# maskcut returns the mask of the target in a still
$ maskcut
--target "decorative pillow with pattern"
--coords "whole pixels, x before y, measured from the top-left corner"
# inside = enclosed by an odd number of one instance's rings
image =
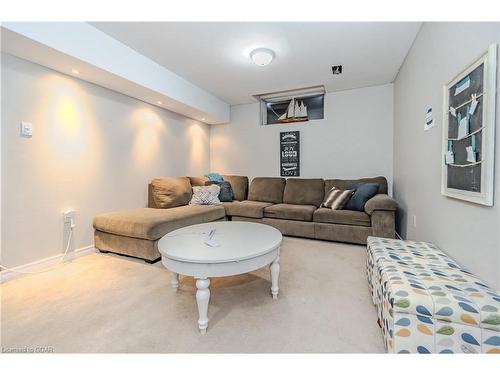
[[[355,190],[341,190],[334,187],[325,195],[327,196],[322,204],[322,208],[323,207],[329,208],[333,210],[341,210],[351,197]]]
[[[230,183],[226,181],[221,182],[213,181],[206,181],[204,186],[214,185],[214,184],[219,186],[220,187],[219,200],[222,202],[232,202],[234,197],[234,194]]]
[[[219,196],[220,190],[220,186],[213,184],[215,185],[203,186],[192,186],[193,192],[192,197],[189,203],[191,205],[213,205],[220,204]]]

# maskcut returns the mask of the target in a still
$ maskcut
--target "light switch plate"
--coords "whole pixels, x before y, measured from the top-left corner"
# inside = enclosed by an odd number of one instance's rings
[[[21,136],[28,137],[32,137],[32,124],[28,122],[21,122]]]

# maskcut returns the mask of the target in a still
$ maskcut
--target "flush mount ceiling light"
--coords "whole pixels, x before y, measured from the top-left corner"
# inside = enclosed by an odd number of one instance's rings
[[[252,60],[256,65],[261,66],[265,66],[271,63],[275,55],[273,51],[269,49],[263,48],[258,48],[253,50],[250,54],[250,56]]]
[[[79,75],[80,73],[80,71],[78,69],[72,68],[71,72],[75,75]]]

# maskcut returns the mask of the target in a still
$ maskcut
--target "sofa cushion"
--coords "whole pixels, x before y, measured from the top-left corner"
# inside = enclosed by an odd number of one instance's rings
[[[283,198],[283,203],[302,205],[312,205],[319,207],[323,201],[324,195],[324,179],[311,179],[289,178],[286,181]]]
[[[264,217],[271,218],[292,220],[305,221],[312,221],[314,211],[316,210],[316,206],[310,205],[296,205],[283,203],[274,205],[264,208]]]
[[[224,180],[230,183],[234,196],[234,200],[242,201],[247,199],[249,180],[248,182],[248,177],[244,176],[223,175]]]
[[[205,184],[205,182],[209,181],[207,177],[203,176],[190,176],[188,177],[192,186],[204,186]]]
[[[251,182],[248,196],[248,200],[253,201],[267,202],[276,203],[283,203],[283,195],[285,184],[285,178],[265,177],[256,177]]]
[[[225,212],[223,206],[200,206],[183,206],[167,209],[142,208],[101,214],[96,216],[93,223],[95,229],[103,232],[130,237],[152,240],[157,240],[170,231],[190,225],[195,224],[213,221],[224,218]]]
[[[350,189],[353,184],[366,183],[375,183],[379,185],[378,194],[387,194],[388,191],[386,178],[381,176],[377,176],[379,177],[355,179],[354,180],[346,179],[325,179],[325,195],[330,191],[332,187],[336,187],[342,190]]]
[[[188,204],[191,198],[192,192],[191,184],[189,178],[185,177],[165,177],[163,178],[159,178],[153,179],[151,183],[152,187],[152,197],[156,207],[159,208],[171,208]]]
[[[263,209],[273,204],[268,202],[250,201],[246,200],[241,202],[237,201],[229,202],[224,202],[222,205],[225,209],[227,216],[237,216],[253,218],[262,218],[264,215]]]
[[[371,221],[370,216],[363,212],[348,210],[333,210],[329,208],[319,208],[314,212],[313,217],[313,221],[322,223],[343,224],[349,225],[364,226],[371,227]]]

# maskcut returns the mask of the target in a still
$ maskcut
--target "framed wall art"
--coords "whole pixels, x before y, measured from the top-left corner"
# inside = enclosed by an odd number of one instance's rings
[[[443,89],[444,102],[443,127],[442,194],[446,196],[489,206],[493,206],[494,177],[495,119],[497,44],[490,46],[486,52],[449,82]]]
[[[280,132],[280,175],[283,177],[296,177],[300,176],[300,135],[299,131],[289,131],[285,132]]]

